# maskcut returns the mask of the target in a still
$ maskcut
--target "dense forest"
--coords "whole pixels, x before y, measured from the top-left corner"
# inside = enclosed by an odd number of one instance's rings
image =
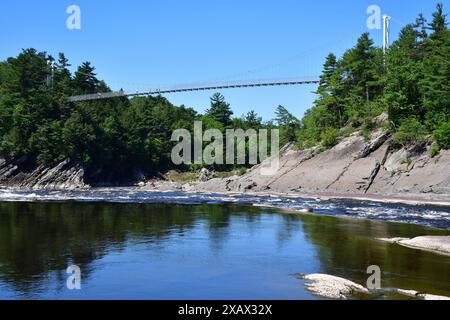
[[[401,31],[398,39],[384,55],[382,48],[377,48],[366,32],[358,40],[356,46],[345,52],[339,60],[333,53],[327,56],[317,93],[318,97],[314,107],[307,111],[304,117],[298,124],[295,137],[300,147],[313,146],[320,142],[326,146],[332,146],[340,135],[351,132],[352,128],[358,128],[367,133],[375,128],[374,117],[384,112],[388,112],[389,120],[385,128],[394,134],[394,143],[401,146],[424,143],[433,139],[437,143],[434,147],[435,153],[441,148],[450,148],[450,33],[443,5],[439,3],[430,24],[421,13],[415,23],[405,26]],[[294,131],[290,137],[294,140]]]
[[[358,130],[367,135],[378,126],[383,125],[393,136],[394,144],[400,147],[431,143],[433,156],[438,154],[440,149],[450,149],[450,34],[443,5],[439,3],[429,22],[420,14],[416,22],[403,28],[398,38],[387,52],[375,46],[367,33],[361,36],[354,47],[345,52],[340,58],[330,53],[326,58],[314,106],[306,112],[302,119],[298,119],[282,106],[277,107],[275,120],[265,122],[253,111],[238,118],[234,117],[230,106],[220,93],[212,95],[210,107],[204,115],[198,114],[194,109],[173,105],[164,97],[117,98],[68,104],[66,97],[71,95],[111,91],[106,83],[98,79],[93,66],[88,62],[82,63],[73,75],[70,70],[71,64],[62,52],[56,59],[49,54],[32,49],[25,49],[18,55],[0,63],[0,156],[14,158],[25,157],[39,164],[51,166],[65,159],[82,163],[91,179],[108,181],[153,174],[172,168],[170,154],[175,142],[170,142],[173,130],[183,128],[191,131],[195,120],[203,121],[204,129],[216,128],[222,131],[228,128],[281,128],[281,143],[295,142],[298,148],[307,148],[319,145],[323,148],[330,148],[338,142],[339,138]],[[374,118],[384,112],[388,114],[389,120],[381,124],[375,122]],[[182,169],[195,170],[196,166],[187,166]],[[222,166],[221,170],[230,169]]]

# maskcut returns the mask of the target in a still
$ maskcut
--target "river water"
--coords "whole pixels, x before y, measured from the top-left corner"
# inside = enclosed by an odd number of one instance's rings
[[[397,205],[344,200],[326,201],[291,198],[172,193],[145,192],[137,189],[122,188],[81,191],[37,191],[31,192],[0,190],[0,299],[318,299],[304,289],[304,281],[299,279],[300,273],[324,273],[340,276],[364,285],[368,277],[366,271],[368,266],[377,265],[382,269],[382,288],[412,289],[434,294],[450,296],[450,257],[403,247],[375,240],[380,237],[412,237],[424,235],[450,235],[450,209],[441,207]],[[79,265],[81,272],[81,290],[69,290],[66,285],[68,277],[66,270],[71,265]],[[314,208],[315,214],[303,214],[295,211],[306,208]],[[393,298],[389,296],[376,296],[381,299]]]

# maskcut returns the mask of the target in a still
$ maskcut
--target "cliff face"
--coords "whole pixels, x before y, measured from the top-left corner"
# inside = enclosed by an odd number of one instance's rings
[[[234,177],[222,180],[214,179],[196,186],[199,190],[208,191],[234,191],[238,192],[247,191],[260,191],[307,194],[312,193],[333,193],[358,195],[371,194],[400,195],[418,195],[431,194],[435,196],[450,197],[450,151],[443,151],[437,156],[431,159],[429,147],[425,147],[419,150],[393,150],[388,136],[381,131],[373,133],[370,143],[366,141],[360,134],[356,133],[344,139],[332,149],[318,153],[315,149],[298,151],[289,146],[280,159],[280,168],[274,176],[263,176],[260,172],[260,166],[255,167],[241,177]]]
[[[84,169],[80,165],[71,163],[70,161],[64,161],[52,168],[47,168],[42,166],[38,166],[35,162],[25,157],[17,159],[10,159],[0,158],[0,186],[5,187],[11,187],[29,189],[69,189],[84,188],[88,186],[84,183]]]

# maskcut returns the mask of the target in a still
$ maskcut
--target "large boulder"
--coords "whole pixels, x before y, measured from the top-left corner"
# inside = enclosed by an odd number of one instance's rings
[[[214,173],[206,168],[202,168],[198,175],[198,181],[201,182],[205,182],[211,179],[212,179]]]

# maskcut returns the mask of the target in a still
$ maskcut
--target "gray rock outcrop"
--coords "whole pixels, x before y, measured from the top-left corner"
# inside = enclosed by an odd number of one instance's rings
[[[62,162],[53,167],[46,167],[37,165],[25,157],[17,159],[10,159],[0,158],[0,186],[28,189],[74,189],[88,187],[84,181],[84,169],[81,165],[72,163],[68,160]]]
[[[202,168],[198,175],[198,181],[203,182],[205,182],[211,179],[213,175],[213,172],[212,172],[206,168]]]

